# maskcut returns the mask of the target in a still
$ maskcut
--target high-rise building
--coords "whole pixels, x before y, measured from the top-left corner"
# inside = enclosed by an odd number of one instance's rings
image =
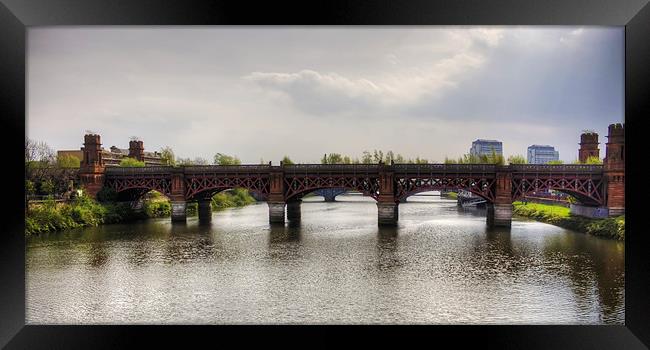
[[[488,155],[492,155],[493,151],[498,155],[502,155],[503,150],[502,147],[502,141],[492,140],[477,139],[476,141],[472,142],[472,146],[470,150],[470,154],[475,156]]]
[[[559,160],[559,152],[555,150],[553,146],[547,145],[532,145],[528,147],[527,158],[527,162],[530,164],[545,164],[551,161],[555,161]]]

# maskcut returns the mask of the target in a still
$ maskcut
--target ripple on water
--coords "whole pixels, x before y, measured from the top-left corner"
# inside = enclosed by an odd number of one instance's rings
[[[322,203],[315,198],[303,201],[301,224],[269,226],[267,206],[263,203],[233,210],[215,211],[211,225],[199,225],[195,217],[181,225],[171,224],[168,219],[151,220],[128,225],[112,225],[74,230],[27,239],[27,321],[32,324],[191,323],[425,323],[450,324],[624,324],[624,247],[622,243],[592,237],[549,225],[525,220],[514,220],[511,230],[486,228],[484,210],[460,210],[454,202],[434,197],[409,198],[409,202],[400,204],[398,227],[377,228],[377,208],[373,200],[358,196],[339,196],[336,203]]]

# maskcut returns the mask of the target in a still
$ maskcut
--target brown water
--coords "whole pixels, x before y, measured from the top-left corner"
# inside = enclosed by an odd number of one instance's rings
[[[486,324],[624,324],[624,243],[590,236],[534,221],[515,219],[511,229],[487,229],[484,211],[459,209],[454,201],[427,196],[415,196],[399,206],[399,223],[397,228],[377,228],[377,206],[371,198],[344,194],[334,203],[321,202],[322,197],[306,198],[302,206],[302,223],[297,227],[268,225],[268,206],[264,203],[214,213],[213,222],[207,226],[199,225],[196,218],[189,218],[187,224],[172,224],[168,218],[72,230],[27,239],[26,310],[28,324],[103,324],[124,323],[147,324],[174,323],[204,324],[279,323],[387,323]]]

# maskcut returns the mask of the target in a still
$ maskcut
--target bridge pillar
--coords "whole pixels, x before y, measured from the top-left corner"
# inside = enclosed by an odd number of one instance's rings
[[[606,156],[603,163],[603,170],[606,186],[606,205],[609,210],[609,216],[617,216],[625,214],[625,140],[624,124],[610,124],[608,130],[608,141],[606,144]]]
[[[294,200],[296,201],[291,201],[287,202],[286,211],[287,209],[287,219],[290,221],[297,222],[301,220],[301,200]]]
[[[378,211],[378,225],[396,225],[398,220],[399,213],[398,208],[399,201],[396,199],[394,191],[394,173],[385,166],[384,165],[379,175],[379,194],[377,203]]]
[[[269,194],[267,202],[269,209],[269,223],[285,223],[285,210],[286,202],[284,196],[284,174],[281,169],[272,169],[270,174],[269,189]]]
[[[487,225],[492,227],[493,226],[510,227],[511,225],[513,209],[512,200],[512,173],[504,169],[499,169],[496,174],[495,195],[495,201],[487,205]]]
[[[212,221],[212,214],[211,199],[209,198],[207,199],[202,199],[198,200],[198,212],[199,222],[204,223],[208,223]]]
[[[187,209],[187,202],[185,196],[185,185],[184,176],[181,169],[174,169],[172,174],[171,181],[171,195],[170,195],[172,211],[171,218],[173,222],[182,222],[186,221],[187,215],[186,211]]]

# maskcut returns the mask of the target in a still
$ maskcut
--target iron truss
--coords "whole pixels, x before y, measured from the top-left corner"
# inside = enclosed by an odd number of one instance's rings
[[[140,175],[107,177],[104,186],[114,189],[118,193],[129,190],[133,190],[146,189],[143,193],[153,190],[157,191],[167,196],[171,196],[171,176],[141,174]]]
[[[196,199],[203,196],[210,196],[220,191],[235,188],[245,188],[251,192],[255,192],[263,198],[267,197],[269,193],[269,179],[268,175],[257,174],[241,175],[231,175],[207,174],[205,175],[186,175],[185,182],[185,195],[186,199]]]
[[[605,205],[604,190],[604,184],[601,176],[567,175],[539,174],[535,176],[513,176],[512,184],[512,200],[520,199],[524,196],[532,192],[550,190],[555,190],[566,193],[575,197],[584,204],[592,204]]]
[[[288,200],[294,198],[298,198],[305,194],[319,189],[332,188],[344,188],[350,190],[355,190],[361,192],[365,195],[377,199],[379,194],[379,185],[378,176],[372,176],[357,174],[343,174],[337,175],[331,174],[309,175],[285,174],[284,180],[285,188],[285,198]]]
[[[469,191],[490,201],[494,201],[495,195],[495,181],[494,176],[488,177],[479,175],[463,174],[446,174],[448,175],[414,176],[410,176],[398,177],[396,181],[396,199],[402,200],[411,195],[421,192],[435,190],[452,190],[463,189]]]

